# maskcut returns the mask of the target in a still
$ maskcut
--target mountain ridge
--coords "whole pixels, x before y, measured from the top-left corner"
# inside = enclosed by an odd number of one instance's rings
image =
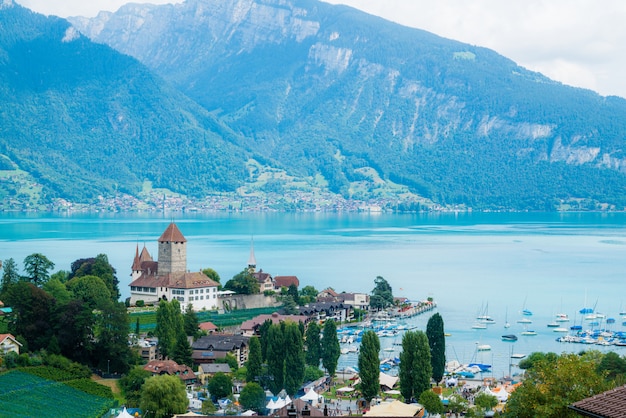
[[[45,80],[56,76],[55,88],[74,79],[97,110],[89,113],[68,92],[46,112],[58,115],[62,103],[76,112],[62,120],[51,117],[47,128],[35,127],[42,151],[34,158],[49,169],[48,184],[54,184],[54,174],[67,183],[54,194],[82,201],[123,192],[136,196],[144,182],[197,198],[216,192],[241,193],[329,191],[344,199],[375,199],[382,196],[480,210],[553,210],[569,208],[622,210],[625,206],[626,158],[622,150],[626,131],[626,101],[559,84],[538,73],[529,71],[491,50],[446,39],[421,30],[404,27],[347,7],[331,5],[313,0],[187,0],[182,3],[162,6],[127,4],[114,13],[104,11],[94,18],[70,18],[71,27],[62,27],[77,42],[87,42],[70,28],[89,36],[95,44],[83,48],[102,48],[104,44],[141,62],[145,68],[122,58],[107,58],[120,64],[115,73],[108,72],[104,61],[92,60],[98,71],[82,74],[38,50],[38,54],[49,59]],[[69,162],[64,149],[52,149],[46,139],[64,133],[88,144],[83,131],[104,113],[109,121],[100,124],[96,141],[109,147],[109,152],[93,149],[92,165],[114,155],[116,171],[101,169],[92,174]],[[81,184],[89,193],[73,194],[63,167],[46,162],[45,153],[51,150],[76,171],[74,176],[92,180]],[[11,117],[22,122],[9,124],[2,134],[6,137],[24,137],[25,103],[16,101]],[[0,141],[0,153],[20,167],[32,168],[32,157]],[[107,108],[112,90],[128,112],[122,125]],[[22,86],[24,80],[4,78],[6,92]],[[92,88],[108,77],[116,77],[117,83]],[[37,107],[49,104],[35,93]],[[125,65],[142,75],[132,77]],[[0,43],[1,51],[17,52]],[[140,162],[129,158],[140,153]],[[10,55],[9,66],[18,61]],[[41,81],[39,73],[30,78]],[[126,87],[134,83],[138,91]]]

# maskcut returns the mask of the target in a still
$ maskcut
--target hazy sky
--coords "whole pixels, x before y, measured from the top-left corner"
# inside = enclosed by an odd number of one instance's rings
[[[617,95],[626,97],[626,1],[621,0],[382,0],[325,0],[330,3],[349,5],[407,26],[417,27],[451,39],[490,48],[529,69],[537,71],[566,84],[592,89],[604,95]],[[16,0],[21,4],[41,13],[62,16],[95,16],[99,10],[115,10],[128,1],[120,0]],[[180,2],[164,0],[139,1],[134,2],[159,4]]]

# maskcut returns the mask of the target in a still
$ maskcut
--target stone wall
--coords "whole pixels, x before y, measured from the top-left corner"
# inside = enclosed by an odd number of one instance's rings
[[[277,301],[275,296],[266,296],[262,294],[256,294],[254,295],[222,295],[218,296],[218,309],[220,313],[231,310],[237,309],[238,310],[278,306],[282,305]]]

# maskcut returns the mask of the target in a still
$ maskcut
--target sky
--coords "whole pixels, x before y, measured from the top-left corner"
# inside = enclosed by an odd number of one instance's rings
[[[406,26],[419,28],[447,38],[492,49],[530,70],[537,71],[553,79],[569,85],[591,89],[603,95],[616,95],[626,98],[626,14],[626,1],[621,0],[372,0],[324,0],[329,3],[348,5]],[[116,11],[126,0],[16,0],[19,4],[46,15],[69,16],[94,16],[101,10]],[[146,3],[159,4],[181,2],[169,0],[135,1],[135,3]]]

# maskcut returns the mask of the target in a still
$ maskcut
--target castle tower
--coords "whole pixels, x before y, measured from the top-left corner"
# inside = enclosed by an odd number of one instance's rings
[[[175,223],[172,222],[158,240],[158,271],[159,275],[164,275],[169,273],[178,272],[184,273],[187,271],[186,258],[186,243],[187,241],[178,228]]]

